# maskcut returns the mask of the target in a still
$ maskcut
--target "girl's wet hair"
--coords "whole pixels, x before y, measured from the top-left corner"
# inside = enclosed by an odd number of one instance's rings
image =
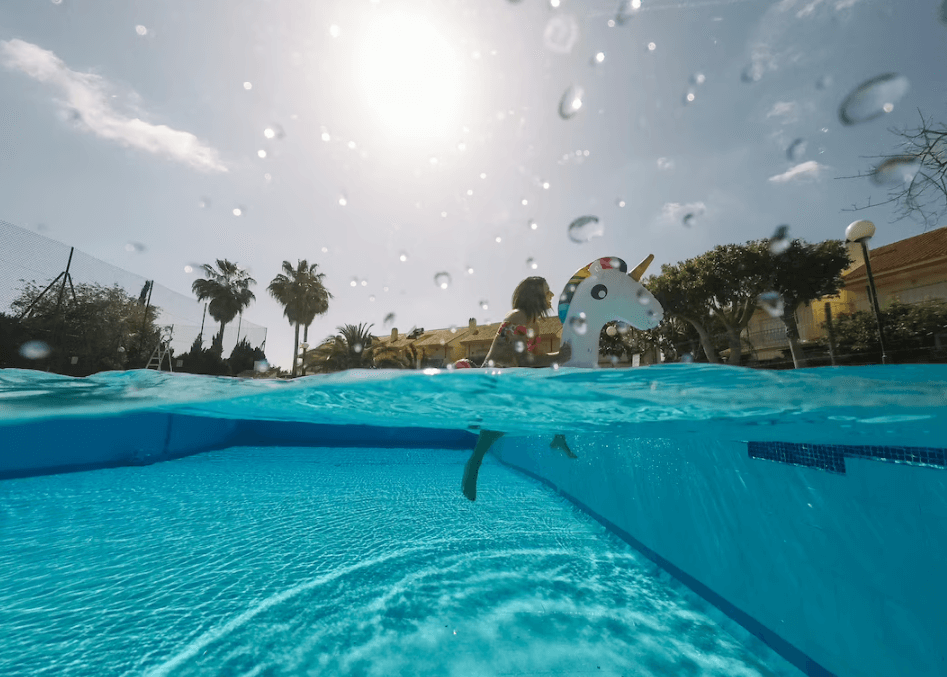
[[[532,276],[525,279],[519,283],[513,293],[511,307],[525,313],[529,323],[547,315],[546,291],[547,283],[543,277]]]

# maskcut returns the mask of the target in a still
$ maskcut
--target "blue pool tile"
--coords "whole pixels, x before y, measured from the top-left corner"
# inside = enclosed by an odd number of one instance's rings
[[[748,453],[751,458],[766,460],[806,467],[816,468],[839,474],[845,474],[845,457],[869,459],[887,462],[926,466],[947,469],[947,449],[914,447],[827,445],[778,442],[748,442]]]

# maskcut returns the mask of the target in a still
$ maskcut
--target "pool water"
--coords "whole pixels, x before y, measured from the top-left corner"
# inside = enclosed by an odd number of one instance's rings
[[[0,674],[111,675],[721,675],[796,674],[784,661],[737,640],[720,626],[714,611],[544,485],[486,459],[476,504],[461,498],[458,485],[468,453],[454,450],[344,449],[270,447],[222,450],[149,466],[7,480],[0,486]]]
[[[470,450],[239,446],[154,464],[0,480],[0,674],[108,675],[797,675],[799,671],[547,485],[486,456],[474,504],[462,497],[459,485]],[[22,424],[55,427],[63,419],[97,420],[137,412],[390,428],[493,429],[543,440],[562,432],[579,455],[574,472],[595,476],[595,458],[621,467],[634,439],[781,442],[940,448],[947,434],[947,365],[914,365],[765,372],[712,365],[669,365],[629,370],[467,370],[463,372],[355,372],[283,382],[254,381],[137,371],[74,379],[37,372],[0,369],[0,436]],[[622,491],[617,478],[604,490]]]

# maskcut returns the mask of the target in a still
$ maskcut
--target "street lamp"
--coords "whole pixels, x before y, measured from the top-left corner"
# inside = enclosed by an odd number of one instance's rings
[[[872,272],[867,244],[868,240],[875,234],[875,225],[869,220],[858,220],[850,224],[846,230],[846,241],[860,244],[866,269],[872,303],[877,325],[878,335],[882,353],[882,364],[887,364],[887,359],[883,336],[881,316],[877,293]]]

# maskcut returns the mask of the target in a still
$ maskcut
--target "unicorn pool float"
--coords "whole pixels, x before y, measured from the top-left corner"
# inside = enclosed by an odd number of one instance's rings
[[[606,257],[597,259],[575,273],[566,285],[558,304],[558,316],[563,326],[561,343],[571,345],[571,358],[562,367],[598,368],[599,337],[602,327],[613,321],[621,321],[641,331],[658,327],[664,316],[663,309],[657,299],[639,282],[654,257],[650,254],[629,273],[625,261],[616,257]]]

